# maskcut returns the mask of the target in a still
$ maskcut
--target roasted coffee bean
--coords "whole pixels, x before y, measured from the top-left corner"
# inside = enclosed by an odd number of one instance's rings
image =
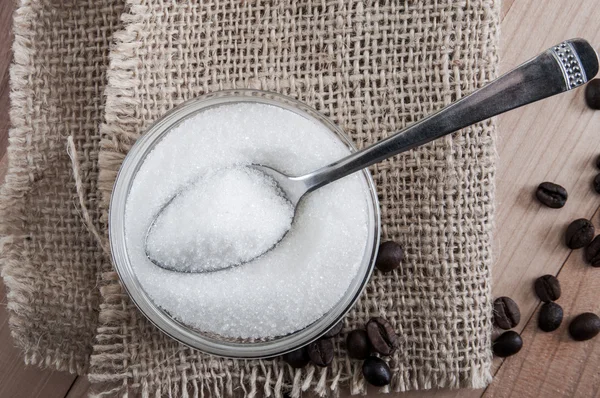
[[[600,267],[600,234],[586,247],[585,252],[585,256],[588,263],[595,267]]]
[[[535,291],[537,295],[541,301],[548,302],[555,301],[560,298],[561,294],[561,288],[560,283],[556,277],[552,275],[545,275],[536,279],[534,285]]]
[[[586,246],[593,240],[595,233],[595,228],[589,220],[581,218],[574,221],[569,225],[566,231],[565,237],[567,246],[571,249],[577,249],[582,248]]]
[[[373,356],[366,358],[363,364],[362,368],[363,376],[367,382],[374,386],[380,387],[388,385],[391,381],[392,374],[390,369],[386,362],[380,358]]]
[[[337,336],[341,331],[343,327],[343,321],[341,321],[333,327],[322,336],[325,338],[329,338]]]
[[[357,359],[364,359],[368,357],[371,349],[369,339],[366,331],[358,329],[352,331],[347,335],[346,342],[346,349],[349,357]]]
[[[283,355],[282,359],[292,367],[298,369],[296,368],[301,368],[307,365],[310,360],[306,346],[290,352]]]
[[[561,306],[556,303],[552,302],[547,303],[543,304],[540,310],[538,321],[538,325],[541,330],[545,332],[550,332],[556,330],[561,325],[563,318],[563,310]]]
[[[593,79],[586,85],[585,94],[585,99],[588,106],[593,109],[600,110],[600,79]]]
[[[521,350],[523,343],[521,336],[517,333],[513,331],[507,331],[498,337],[494,342],[492,347],[495,355],[499,357],[507,357],[513,355],[517,353]]]
[[[334,356],[334,347],[331,339],[327,338],[323,338],[316,341],[308,345],[308,352],[310,360],[316,365],[321,367],[325,367],[331,364]]]
[[[404,253],[402,247],[395,242],[391,241],[386,241],[379,246],[379,249],[375,264],[377,268],[381,271],[385,272],[389,272],[399,267],[404,257]]]
[[[583,341],[588,340],[594,337],[600,333],[600,317],[593,313],[587,312],[589,313],[583,313],[574,318],[571,322],[569,326],[569,332],[573,339],[579,341]]]
[[[390,355],[398,348],[398,338],[391,324],[386,320],[377,316],[376,318],[371,318],[367,324],[366,329],[371,346],[374,350],[383,355]]]
[[[520,311],[518,306],[511,298],[507,297],[500,297],[495,300],[493,306],[494,320],[496,324],[499,328],[507,330],[512,328],[516,326],[520,321]]]
[[[549,182],[544,182],[538,186],[536,192],[536,196],[539,201],[543,204],[551,208],[562,208],[565,204],[568,198],[568,194],[565,188],[559,185]]]
[[[593,183],[594,190],[598,193],[600,193],[600,174],[599,174],[594,178]]]

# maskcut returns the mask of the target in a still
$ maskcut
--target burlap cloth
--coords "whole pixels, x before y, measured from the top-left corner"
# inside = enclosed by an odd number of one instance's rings
[[[358,362],[346,358],[342,337],[337,339],[337,357],[331,367],[293,370],[279,360],[243,361],[214,358],[185,347],[161,334],[132,306],[101,246],[106,242],[106,211],[114,177],[128,149],[150,123],[186,99],[214,90],[248,87],[280,92],[308,103],[334,120],[351,136],[358,147],[369,145],[482,85],[496,74],[499,0],[356,1],[330,0],[271,1],[206,1],[201,3],[151,0],[22,1],[15,20],[15,62],[12,71],[10,166],[0,202],[3,276],[8,287],[13,335],[30,363],[81,373],[86,371],[100,394],[139,392],[144,396],[221,396],[238,393],[282,397],[286,392],[295,397],[308,389],[324,396],[347,384],[353,394],[366,391]],[[484,387],[491,379],[491,331],[490,278],[495,159],[494,122],[488,121],[372,167],[382,208],[382,238],[400,241],[407,252],[404,266],[390,274],[375,273],[361,299],[345,319],[345,331],[362,326],[369,317],[380,314],[392,322],[400,337],[401,347],[389,362],[394,374],[389,390],[396,391],[442,387]],[[71,163],[66,148],[69,135],[70,141]]]

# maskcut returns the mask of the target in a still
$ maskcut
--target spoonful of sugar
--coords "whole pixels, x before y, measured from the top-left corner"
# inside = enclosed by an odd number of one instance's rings
[[[253,165],[245,169],[230,169],[207,176],[192,188],[176,196],[158,216],[147,237],[147,255],[155,263],[165,268],[190,272],[215,271],[248,262],[270,250],[288,232],[298,205],[307,193],[383,160],[512,109],[579,87],[594,77],[598,71],[598,57],[592,46],[583,39],[572,39],[559,44],[459,100],[373,145],[310,173],[300,176],[289,176],[273,168],[261,165]],[[238,183],[246,184],[250,194],[239,195]],[[186,223],[190,217],[199,217],[195,223]]]
[[[260,171],[245,167],[233,167],[211,171],[176,195],[160,209],[147,233],[146,240],[146,255],[151,261],[165,269],[182,272],[213,272],[251,261],[266,252],[278,242],[291,227],[295,208],[285,199],[276,183],[263,175]]]

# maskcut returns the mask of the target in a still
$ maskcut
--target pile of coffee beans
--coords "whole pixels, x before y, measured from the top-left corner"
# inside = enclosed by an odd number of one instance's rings
[[[398,349],[399,343],[398,337],[392,325],[385,319],[381,317],[373,317],[367,323],[365,328],[352,330],[346,336],[346,350],[349,357],[358,360],[363,360],[362,372],[365,380],[374,386],[380,387],[388,385],[391,381],[392,373],[387,363],[380,357],[392,355]],[[309,345],[283,355],[282,359],[292,367],[296,369],[304,367],[310,363],[320,367],[329,366],[333,361],[335,350],[333,338],[340,334],[343,328],[343,321],[332,328],[319,339]],[[403,249],[397,242],[387,241],[380,245],[375,265],[382,272],[391,272],[399,267],[404,257]]]
[[[538,317],[538,327],[545,332],[551,332],[557,330],[561,325],[564,315],[562,307],[556,301],[561,297],[561,287],[557,278],[552,275],[545,275],[538,278],[534,285],[535,291],[540,300],[544,302],[540,309]],[[585,260],[594,267],[600,267],[600,235],[596,236],[596,231],[590,220],[582,218],[573,221],[568,226],[565,233],[565,240],[566,246],[573,250],[585,248]],[[569,333],[574,340],[581,341],[591,339],[600,333],[600,318],[596,314],[587,312],[576,316],[569,325]],[[563,186],[550,182],[544,182],[537,187],[536,196],[541,203],[551,208],[562,208],[566,203],[569,194]],[[594,79],[586,87],[585,94],[586,104],[593,109],[600,109],[600,79]],[[592,185],[594,190],[600,194],[600,173],[594,179]],[[596,167],[600,169],[600,155],[596,160]]]
[[[390,356],[398,349],[399,343],[396,333],[392,325],[386,319],[379,317],[375,317],[370,319],[366,325],[366,330],[358,329],[351,331],[346,338],[346,348],[349,356],[355,359],[364,360],[362,368],[363,375],[366,381],[375,386],[380,387],[387,385],[391,382],[392,373],[386,362],[380,357],[373,355],[374,353],[380,356]]]
[[[541,307],[538,318],[538,327],[545,332],[551,332],[559,328],[563,319],[563,310],[561,306],[553,301],[555,301],[559,299],[562,293],[560,284],[557,278],[552,275],[544,275],[535,280],[534,287],[535,291],[540,300],[544,302],[544,303]]]
[[[559,328],[563,319],[563,308],[554,301],[561,297],[561,289],[560,284],[557,278],[551,275],[546,275],[537,279],[534,286],[537,295],[544,303],[541,307],[538,319],[538,325],[541,330],[545,332],[550,332]],[[596,314],[587,312],[576,316],[571,322],[569,326],[569,333],[574,340],[579,341],[589,340],[600,333],[600,318]]]
[[[565,234],[565,242],[568,247],[573,250],[585,248],[585,256],[588,263],[595,267],[600,267],[600,235],[595,236],[596,231],[590,220],[584,218],[580,218],[570,223],[567,228]],[[564,206],[567,200],[568,194],[565,188],[554,183],[548,182],[544,182],[537,187],[536,196],[541,203],[551,208],[559,208]],[[600,174],[594,179],[594,187],[600,194]],[[596,165],[600,168],[600,156]]]
[[[388,365],[380,356],[389,356],[397,350],[399,345],[398,337],[390,323],[382,317],[374,317],[369,320],[364,329],[356,329],[349,332],[346,337],[346,350],[350,358],[364,360],[362,368],[363,375],[366,381],[375,386],[380,387],[387,385],[391,382],[392,372]],[[320,367],[329,366],[333,361],[335,349],[333,342],[333,337],[340,333],[343,326],[341,322],[322,337],[309,345],[283,355],[282,359],[293,368],[301,368],[311,363]]]
[[[512,329],[519,324],[521,316],[519,307],[514,300],[508,297],[499,297],[494,301],[493,308],[494,322],[497,327],[504,330]],[[521,350],[523,343],[521,336],[517,332],[509,330],[503,333],[493,342],[492,349],[495,355],[501,357],[507,357],[516,354]]]

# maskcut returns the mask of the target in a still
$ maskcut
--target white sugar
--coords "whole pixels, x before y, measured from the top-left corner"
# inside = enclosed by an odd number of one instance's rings
[[[331,309],[344,295],[357,273],[367,244],[368,205],[365,184],[358,175],[352,175],[309,194],[301,203],[290,230],[276,247],[257,259],[237,267],[208,273],[184,273],[171,271],[155,266],[145,255],[145,239],[153,220],[173,197],[172,206],[157,220],[155,240],[147,247],[164,261],[191,269],[198,267],[218,269],[224,264],[263,250],[291,222],[290,210],[273,191],[273,187],[262,181],[245,166],[252,164],[267,164],[289,175],[299,175],[323,166],[348,154],[348,150],[324,127],[292,112],[270,105],[240,103],[211,108],[185,120],[165,136],[150,153],[136,175],[128,200],[125,220],[127,251],[139,282],[154,303],[185,324],[203,331],[235,338],[260,338],[284,335],[306,327]]]
[[[259,171],[246,167],[234,167],[209,172],[202,176],[199,181],[186,188],[167,204],[158,217],[149,232],[146,246],[149,257],[166,268],[182,272],[202,272],[219,270],[250,261],[272,248],[290,228],[293,216],[293,206],[281,196],[277,186],[273,181]]]

